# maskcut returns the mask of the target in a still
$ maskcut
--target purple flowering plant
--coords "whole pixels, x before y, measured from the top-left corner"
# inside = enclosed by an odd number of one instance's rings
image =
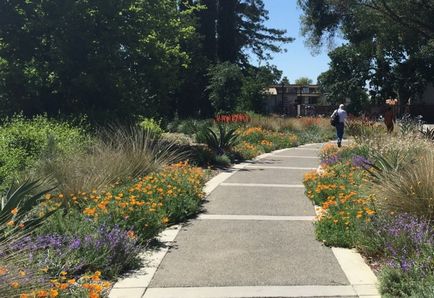
[[[413,215],[404,213],[393,216],[387,215],[378,216],[367,228],[364,232],[367,238],[361,250],[370,255],[376,255],[382,257],[382,263],[389,268],[398,269],[404,272],[416,270],[421,274],[427,275],[434,273],[434,227],[431,221],[425,219],[416,217]]]
[[[141,248],[138,244],[134,235],[116,226],[112,227],[102,224],[92,233],[63,235],[54,233],[36,236],[28,236],[11,243],[9,248],[12,250],[23,252],[27,255],[29,262],[34,263],[40,268],[49,268],[50,272],[55,275],[62,271],[66,271],[73,275],[78,275],[90,271],[102,271],[105,277],[112,277],[127,270],[135,268],[141,264],[137,256]]]

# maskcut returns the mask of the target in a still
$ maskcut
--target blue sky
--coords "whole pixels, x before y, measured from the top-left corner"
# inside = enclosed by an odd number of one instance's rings
[[[295,41],[283,46],[287,49],[287,53],[272,54],[273,60],[269,63],[276,65],[279,69],[283,71],[283,75],[288,77],[289,81],[292,83],[298,78],[303,76],[311,78],[315,83],[319,74],[327,70],[329,59],[327,55],[327,50],[325,47],[320,53],[315,56],[311,54],[311,50],[304,45],[305,40],[300,31],[300,20],[301,10],[297,7],[296,0],[264,0],[265,7],[269,12],[270,19],[267,23],[268,27],[280,29],[286,29],[289,36],[295,38]],[[254,59],[253,64],[259,64]]]

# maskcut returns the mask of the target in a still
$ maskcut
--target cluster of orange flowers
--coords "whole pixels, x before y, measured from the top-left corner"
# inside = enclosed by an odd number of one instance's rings
[[[255,133],[262,133],[263,131],[263,129],[259,127],[250,127],[246,129],[241,132],[242,137],[243,136],[247,136],[251,135]]]
[[[271,141],[265,140],[263,140],[259,143],[264,146],[271,147],[273,146],[273,143]]]
[[[102,296],[103,292],[108,290],[111,286],[110,282],[101,280],[101,272],[97,271],[91,275],[87,275],[80,277],[79,281],[73,278],[69,279],[67,277],[67,272],[63,271],[60,274],[59,278],[51,280],[51,289],[41,289],[35,290],[28,292],[24,292],[19,295],[20,298],[53,298],[57,297],[61,294],[66,292],[69,288],[73,291],[77,291],[79,289],[85,289],[87,293],[85,294],[90,298],[98,298]],[[18,282],[13,282],[15,283],[10,286],[14,288],[19,288],[20,286]]]

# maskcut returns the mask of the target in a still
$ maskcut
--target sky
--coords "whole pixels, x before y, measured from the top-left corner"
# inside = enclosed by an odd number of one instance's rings
[[[288,50],[282,53],[272,53],[273,58],[269,63],[276,65],[279,69],[283,71],[283,76],[287,76],[292,84],[297,78],[304,77],[310,78],[315,83],[319,74],[327,70],[329,59],[327,53],[327,48],[322,49],[321,53],[312,56],[311,49],[304,45],[305,39],[300,32],[300,20],[301,10],[297,7],[296,0],[264,0],[265,7],[269,12],[269,19],[266,24],[269,27],[279,29],[286,29],[288,36],[295,38],[293,42],[282,46]],[[258,62],[253,59],[252,62],[258,66]]]

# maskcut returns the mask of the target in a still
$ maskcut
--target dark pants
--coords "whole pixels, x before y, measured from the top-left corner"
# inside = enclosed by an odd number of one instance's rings
[[[341,143],[343,138],[344,132],[344,124],[343,122],[339,122],[336,126],[337,138],[337,142],[340,143]]]

